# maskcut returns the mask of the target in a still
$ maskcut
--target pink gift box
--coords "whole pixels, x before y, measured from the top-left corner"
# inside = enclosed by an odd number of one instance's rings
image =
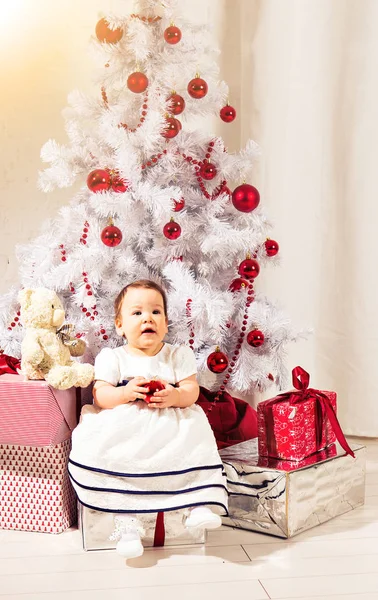
[[[260,456],[291,461],[300,461],[322,450],[331,444],[337,439],[347,453],[353,454],[346,441],[336,417],[336,393],[332,391],[321,391],[309,388],[309,374],[297,366],[293,371],[293,383],[296,390],[277,396],[272,399],[260,402],[257,408],[258,426],[258,444]]]
[[[67,466],[71,445],[71,433],[77,423],[76,410],[76,388],[63,391],[54,390],[44,381],[29,381],[18,375],[5,374],[0,377],[0,528],[59,533],[71,526],[76,521],[76,498],[68,476]]]

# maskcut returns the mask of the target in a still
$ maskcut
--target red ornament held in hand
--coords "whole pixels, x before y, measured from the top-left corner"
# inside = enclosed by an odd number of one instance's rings
[[[235,189],[232,194],[232,203],[236,209],[242,212],[250,212],[254,210],[258,205],[260,201],[260,196],[258,191],[255,187],[248,184],[242,184]]]
[[[207,365],[210,371],[217,374],[222,373],[227,369],[229,362],[227,357],[224,353],[220,351],[218,346],[215,351],[210,354],[207,359]]]
[[[241,262],[238,269],[239,274],[243,277],[249,279],[253,279],[257,277],[260,271],[260,268],[258,263],[255,259],[247,258]]]
[[[181,198],[179,201],[175,200],[174,201],[175,206],[174,208],[174,212],[180,212],[185,206],[185,202],[184,198]]]
[[[152,380],[142,386],[148,388],[149,388],[149,392],[146,394],[145,398],[145,402],[148,403],[153,402],[153,394],[158,391],[165,389],[165,386],[160,381],[156,380]]]
[[[217,169],[215,165],[209,162],[203,162],[201,165],[199,172],[202,178],[206,180],[211,180],[215,178],[217,174]]]
[[[166,138],[170,139],[174,137],[178,134],[181,129],[181,124],[178,119],[177,119],[173,117],[169,117],[167,118],[166,119],[166,125],[161,135]]]
[[[182,113],[184,111],[185,107],[185,101],[183,97],[175,93],[173,93],[169,96],[167,100],[168,106],[168,112],[172,113],[174,115],[178,115]]]
[[[164,32],[164,37],[166,42],[172,45],[174,45],[178,43],[181,39],[182,35],[181,30],[177,27],[173,25],[170,25]]]
[[[138,71],[130,74],[127,80],[127,88],[134,93],[142,93],[147,89],[148,85],[148,79],[144,73]]]
[[[113,225],[109,225],[103,229],[101,235],[101,239],[104,244],[109,247],[113,247],[117,246],[121,243],[122,239],[122,234],[121,230],[117,227]]]
[[[261,331],[257,329],[250,331],[247,336],[247,343],[251,346],[256,348],[261,346],[264,343],[265,337],[262,331]]]
[[[233,121],[236,117],[236,110],[231,106],[229,105],[225,105],[220,111],[220,117],[224,122],[229,123]]]
[[[248,288],[249,284],[249,283],[246,279],[240,278],[235,278],[231,283],[228,289],[232,292],[237,292],[243,289],[244,289]]]
[[[265,242],[265,247],[267,256],[271,257],[276,256],[279,250],[279,245],[275,240],[267,239]]]
[[[103,18],[98,21],[95,29],[96,35],[99,41],[114,44],[121,40],[123,35],[123,31],[121,28],[111,29],[110,30],[109,23]]]
[[[87,178],[87,185],[90,190],[95,193],[110,189],[111,185],[111,176],[109,172],[103,169],[96,169],[89,174]]]
[[[208,89],[208,85],[205,80],[197,76],[197,77],[191,80],[187,86],[187,90],[190,96],[196,99],[200,99],[206,96]]]
[[[177,223],[172,219],[163,227],[163,232],[166,238],[170,240],[176,240],[181,234],[181,228],[179,224]]]

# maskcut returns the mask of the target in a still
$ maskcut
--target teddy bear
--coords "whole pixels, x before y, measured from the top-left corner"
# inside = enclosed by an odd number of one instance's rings
[[[54,388],[62,390],[72,387],[86,387],[94,380],[94,369],[92,365],[73,361],[70,357],[83,355],[86,347],[85,341],[70,337],[70,325],[62,326],[65,318],[65,312],[62,304],[55,291],[44,288],[36,289],[22,289],[19,293],[19,299],[21,307],[21,320],[26,332],[21,345],[21,372],[29,379],[43,379]]]

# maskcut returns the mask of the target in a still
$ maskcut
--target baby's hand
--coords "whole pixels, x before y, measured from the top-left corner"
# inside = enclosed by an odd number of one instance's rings
[[[136,377],[131,379],[124,388],[124,399],[125,403],[132,402],[138,400],[145,400],[146,395],[149,391],[148,387],[142,387],[149,382],[145,378],[141,377]]]
[[[174,387],[165,381],[160,380],[163,385],[164,385],[164,389],[154,393],[148,406],[152,408],[164,408],[173,407],[178,405],[179,397],[179,391]]]

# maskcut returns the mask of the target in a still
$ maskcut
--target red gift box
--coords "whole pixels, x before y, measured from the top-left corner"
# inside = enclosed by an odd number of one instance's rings
[[[337,456],[337,449],[336,444],[331,444],[330,446],[302,460],[296,461],[277,459],[269,457],[259,456],[257,466],[267,468],[289,472],[297,470],[302,468],[311,466]]]
[[[71,433],[77,422],[76,413],[76,390],[73,388],[63,391],[52,389],[44,380],[34,381],[25,380],[22,376],[5,374],[0,377],[0,528],[56,533],[60,533],[72,525],[76,518],[76,498],[68,476],[67,464],[71,446]]]
[[[297,391],[293,391],[279,395],[272,399],[260,402],[257,409],[258,423],[258,437],[259,455],[263,456],[292,461],[300,461],[322,450],[332,443],[337,439],[345,451],[349,454],[354,455],[346,441],[336,416],[336,393],[309,388],[309,374],[300,367],[296,367],[293,371],[293,385]]]

